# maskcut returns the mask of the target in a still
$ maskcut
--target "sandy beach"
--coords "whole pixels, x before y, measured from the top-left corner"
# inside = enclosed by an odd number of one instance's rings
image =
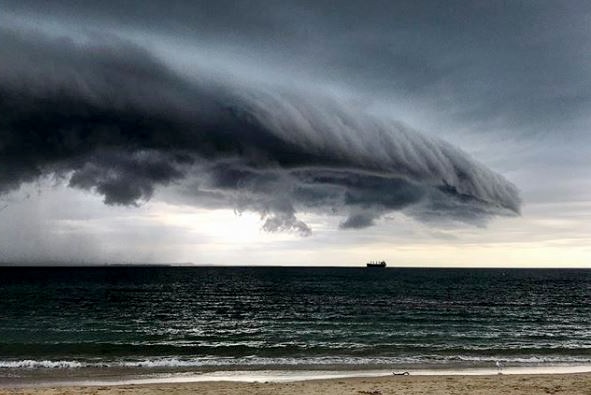
[[[27,394],[44,395],[91,394],[95,395],[126,394],[218,394],[230,395],[249,394],[273,395],[280,394],[290,395],[319,394],[385,395],[390,394],[540,394],[591,394],[591,373],[578,374],[518,375],[460,376],[398,376],[320,380],[312,380],[284,383],[253,383],[220,381],[216,382],[177,383],[101,386],[76,386],[9,388],[0,389],[0,394]]]

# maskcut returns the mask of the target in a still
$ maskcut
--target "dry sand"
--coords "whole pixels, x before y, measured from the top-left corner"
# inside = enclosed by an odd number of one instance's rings
[[[591,395],[591,373],[577,374],[517,375],[463,376],[395,376],[368,378],[356,378],[321,380],[313,380],[285,383],[206,382],[188,383],[154,384],[103,386],[40,387],[28,388],[1,388],[0,394],[33,394],[42,395],[57,394],[61,395],[88,394],[105,395],[120,394],[204,394],[247,395],[255,394],[268,395],[284,394],[289,395],[306,395],[310,394],[339,395],[344,394],[363,395],[412,394],[514,394],[584,394]]]

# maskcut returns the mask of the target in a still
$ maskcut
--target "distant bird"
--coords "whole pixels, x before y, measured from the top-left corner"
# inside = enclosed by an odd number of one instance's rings
[[[501,361],[496,361],[496,366],[498,370],[498,374],[502,374],[502,369],[503,367],[501,363],[499,362]]]

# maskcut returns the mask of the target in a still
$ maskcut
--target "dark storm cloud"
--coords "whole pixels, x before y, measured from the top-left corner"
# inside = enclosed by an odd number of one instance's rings
[[[129,42],[108,36],[77,41],[45,38],[39,34],[0,29],[0,166],[0,191],[4,192],[46,174],[59,174],[68,178],[70,186],[94,191],[102,195],[107,204],[136,204],[151,197],[156,187],[191,179],[193,188],[185,186],[185,192],[196,198],[195,203],[259,211],[265,220],[264,230],[294,230],[306,235],[310,228],[296,217],[296,211],[307,211],[350,214],[342,224],[342,228],[358,228],[372,225],[381,215],[394,210],[402,210],[418,218],[448,217],[471,221],[519,211],[520,202],[516,188],[502,177],[473,160],[460,150],[440,140],[424,136],[393,121],[372,117],[335,99],[307,90],[213,77],[200,70],[190,79],[174,72],[150,52]]]
[[[242,58],[259,59],[279,65],[284,72],[302,72],[326,82],[346,83],[356,91],[372,98],[398,98],[406,102],[424,104],[434,114],[444,113],[463,124],[509,129],[514,134],[548,132],[585,115],[591,99],[591,80],[588,72],[590,60],[591,42],[588,37],[588,21],[591,5],[585,1],[392,1],[343,1],[337,2],[316,0],[284,1],[146,1],[142,0],[87,2],[59,0],[41,6],[38,1],[0,1],[5,10],[24,17],[32,15],[68,22],[76,26],[88,24],[113,30],[125,30],[171,37],[177,42],[198,43]]]

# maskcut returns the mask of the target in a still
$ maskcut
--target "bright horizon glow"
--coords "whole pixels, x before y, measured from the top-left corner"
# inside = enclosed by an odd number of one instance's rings
[[[361,267],[368,261],[378,259],[387,261],[389,267],[559,268],[590,268],[591,240],[567,219],[540,218],[535,206],[526,206],[522,217],[496,219],[486,229],[457,225],[444,231],[430,227],[398,214],[363,232],[338,229],[338,219],[330,216],[307,214],[302,218],[313,227],[313,234],[306,238],[292,233],[271,233],[261,230],[262,222],[259,214],[247,211],[239,215],[228,209],[211,210],[184,205],[170,204],[155,199],[138,208],[104,206],[100,197],[57,184],[52,187],[31,185],[12,195],[3,214],[9,221],[0,225],[7,235],[11,217],[16,218],[23,212],[36,212],[40,222],[47,225],[41,233],[41,227],[33,224],[29,230],[15,237],[35,240],[54,256],[44,260],[34,256],[21,260],[22,264],[44,263],[125,264],[164,263],[201,266],[328,266]],[[76,259],[66,259],[60,247],[64,239],[74,235],[85,244]],[[6,247],[0,260],[6,264],[18,259],[18,244],[14,252]],[[561,229],[569,232],[558,238],[550,237]],[[121,239],[121,234],[135,233],[133,238]],[[84,210],[70,211],[68,207],[84,206]],[[41,186],[45,190],[40,194],[33,192]],[[532,235],[520,241],[523,235]]]

